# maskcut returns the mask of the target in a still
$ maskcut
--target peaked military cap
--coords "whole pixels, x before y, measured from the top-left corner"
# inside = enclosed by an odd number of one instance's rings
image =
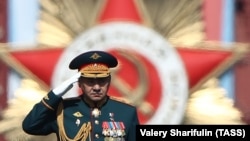
[[[95,78],[98,77],[106,77],[110,75],[110,69],[108,68],[113,68],[117,66],[118,62],[116,58],[112,55],[106,52],[102,51],[90,51],[81,54],[76,57],[70,62],[69,67],[71,69],[78,69],[78,71],[80,71],[82,76],[85,77]]]

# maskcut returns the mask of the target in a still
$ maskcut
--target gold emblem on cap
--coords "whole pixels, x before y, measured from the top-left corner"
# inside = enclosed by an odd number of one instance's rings
[[[99,54],[95,53],[89,58],[95,59],[95,60],[101,57]]]
[[[80,118],[78,117],[83,117],[83,116],[80,112],[76,112],[73,114],[74,116]]]

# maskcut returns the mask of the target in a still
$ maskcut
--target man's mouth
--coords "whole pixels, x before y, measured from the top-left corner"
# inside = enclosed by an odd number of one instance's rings
[[[98,97],[102,95],[101,93],[92,93],[91,95],[95,97]]]

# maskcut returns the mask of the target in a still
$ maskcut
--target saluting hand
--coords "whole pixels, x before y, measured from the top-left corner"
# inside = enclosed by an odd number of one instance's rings
[[[74,75],[68,79],[64,81],[64,82],[52,90],[54,93],[55,94],[59,96],[62,96],[73,87],[73,84],[78,81],[78,80],[81,75],[81,74],[79,71],[78,73]]]

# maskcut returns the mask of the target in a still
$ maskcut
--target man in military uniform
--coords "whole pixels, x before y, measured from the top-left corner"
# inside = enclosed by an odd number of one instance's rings
[[[107,94],[110,84],[111,79],[110,68],[116,67],[118,63],[117,59],[109,53],[102,51],[90,51],[79,55],[70,62],[69,67],[71,69],[77,69],[78,73],[50,91],[39,103],[35,104],[33,108],[24,119],[22,126],[24,131],[29,134],[36,135],[47,135],[51,133],[56,133],[58,141],[135,141],[136,135],[136,127],[139,123],[136,107],[120,101],[113,98]],[[83,93],[75,98],[65,99],[61,97],[71,88],[76,81]]]

